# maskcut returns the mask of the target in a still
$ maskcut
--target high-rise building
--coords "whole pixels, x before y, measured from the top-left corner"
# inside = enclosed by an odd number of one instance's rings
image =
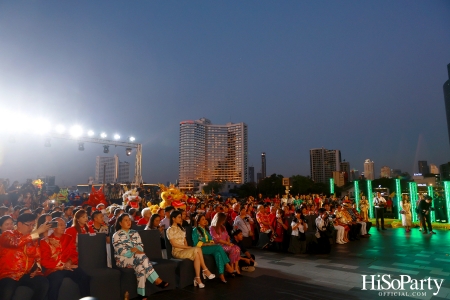
[[[339,150],[329,150],[322,148],[316,148],[314,149],[310,149],[310,169],[311,179],[315,182],[328,183],[328,179],[333,178],[333,171],[340,171],[341,158],[341,154]]]
[[[180,121],[179,169],[179,188],[183,190],[196,190],[200,184],[213,181],[232,182],[240,184],[247,182],[247,155],[248,151],[247,146],[247,125],[244,123],[228,123],[224,125],[213,125],[209,119],[203,118],[193,121]]]
[[[430,173],[433,174],[439,174],[439,168],[434,164],[430,164]]]
[[[267,174],[266,173],[266,154],[264,151],[261,155],[261,170],[262,178],[266,178]]]
[[[419,173],[421,173],[423,175],[429,174],[429,168],[427,162],[428,161],[418,161],[418,167]]]
[[[350,171],[350,174],[349,179],[351,182],[356,181],[360,179],[359,177],[360,177],[359,171],[355,169],[354,169]]]
[[[254,183],[255,182],[254,171],[254,167],[252,166],[253,167],[248,167],[248,182]]]
[[[391,169],[387,166],[383,166],[381,169],[380,178],[391,178]]]
[[[446,162],[448,163],[442,164],[440,166],[440,180],[442,181],[446,181],[450,180],[450,162]]]
[[[346,161],[345,162],[345,158],[344,161],[340,163],[340,171],[344,173],[344,179],[345,183],[350,182],[348,181],[352,181],[350,175],[350,163]]]
[[[333,175],[334,183],[337,187],[341,187],[345,185],[345,173],[343,172],[337,171],[333,171],[332,173]]]
[[[364,163],[364,175],[365,179],[370,180],[374,180],[374,162],[369,159],[366,159]]]
[[[263,178],[262,177],[262,173],[258,172],[256,177],[257,179],[257,183],[259,183]]]
[[[129,181],[130,166],[128,162],[120,162],[117,154],[113,156],[115,157],[96,156],[95,182],[100,183],[113,183],[118,182],[123,183]],[[105,182],[102,180],[105,179]]]
[[[446,113],[448,129],[449,140],[450,142],[450,64],[448,64],[447,67],[448,71],[448,75],[449,79],[445,82],[443,86],[444,96],[445,105],[446,109]]]

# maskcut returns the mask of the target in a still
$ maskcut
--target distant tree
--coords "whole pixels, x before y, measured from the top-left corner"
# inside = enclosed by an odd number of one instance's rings
[[[262,194],[264,198],[265,197],[273,197],[278,194],[281,196],[281,195],[285,193],[285,189],[282,184],[283,175],[278,174],[273,174],[269,177],[267,177],[261,180],[258,184],[258,192]]]
[[[223,184],[222,182],[214,181],[210,181],[212,182],[208,182],[208,184],[203,187],[204,194],[205,193],[210,195],[213,190],[215,194],[217,194],[223,186]]]
[[[239,198],[243,198],[251,196],[257,197],[257,187],[256,183],[249,182],[249,183],[242,184],[241,186],[234,189],[230,189],[230,193],[236,194]]]

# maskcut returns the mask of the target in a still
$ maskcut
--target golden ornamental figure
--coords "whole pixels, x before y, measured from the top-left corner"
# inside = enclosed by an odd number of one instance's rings
[[[359,203],[360,209],[360,213],[362,220],[363,221],[367,222],[368,221],[368,217],[369,203],[365,196],[362,196],[360,201]]]

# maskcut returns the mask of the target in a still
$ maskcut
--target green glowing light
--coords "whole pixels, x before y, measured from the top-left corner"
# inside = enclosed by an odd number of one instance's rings
[[[369,204],[369,218],[374,218],[374,213],[373,197],[372,186],[372,182],[371,180],[367,180],[367,197]]]
[[[428,189],[428,197],[429,195],[432,199],[432,207],[436,207],[434,205],[434,195],[433,186],[429,186],[427,187]],[[435,222],[435,211],[431,211],[431,221],[434,222]]]
[[[396,193],[397,202],[398,212],[398,219],[401,219],[401,213],[400,215],[401,207],[400,203],[402,200],[402,195],[401,190],[400,179],[395,179]]]
[[[413,222],[418,221],[417,216],[416,212],[415,214],[416,207],[416,203],[418,199],[417,186],[416,182],[409,182],[409,186],[410,198],[412,210],[412,220]]]
[[[334,179],[332,178],[330,178],[330,195],[333,195],[334,193]]]
[[[450,182],[448,181],[444,181],[444,190],[446,203],[447,211],[447,221],[449,216],[449,215],[448,211],[450,207]]]
[[[356,209],[359,210],[360,194],[359,183],[358,181],[354,181],[354,187],[355,199]]]

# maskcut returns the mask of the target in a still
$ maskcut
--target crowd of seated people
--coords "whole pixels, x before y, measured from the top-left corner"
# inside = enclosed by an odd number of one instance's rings
[[[147,280],[163,289],[169,285],[156,273],[149,259],[145,256],[142,242],[137,230],[158,230],[161,238],[161,248],[165,249],[166,240],[171,244],[173,258],[192,260],[195,276],[192,283],[200,288],[206,287],[204,280],[216,278],[205,265],[204,255],[213,255],[220,281],[226,284],[228,278],[241,276],[241,271],[252,272],[257,266],[254,255],[250,253],[252,247],[296,254],[303,253],[330,253],[331,243],[342,244],[368,237],[371,224],[347,198],[341,199],[316,195],[307,195],[269,199],[261,196],[238,200],[233,198],[224,199],[208,196],[197,198],[197,204],[187,203],[185,209],[179,209],[169,206],[153,211],[146,207],[134,208],[122,205],[116,199],[120,199],[120,190],[115,190],[107,206],[100,204],[95,207],[81,205],[74,206],[69,203],[50,203],[32,193],[22,195],[20,202],[3,197],[0,208],[0,299],[12,299],[15,289],[21,285],[30,286],[34,292],[33,299],[56,299],[63,279],[68,277],[78,284],[82,296],[89,296],[89,276],[78,267],[78,235],[83,234],[105,234],[107,244],[112,243],[114,251],[109,254],[111,247],[105,245],[108,256],[108,267],[112,266],[111,259],[121,268],[134,268],[139,295],[145,297],[145,284]],[[26,253],[21,252],[24,246],[28,247]]]

